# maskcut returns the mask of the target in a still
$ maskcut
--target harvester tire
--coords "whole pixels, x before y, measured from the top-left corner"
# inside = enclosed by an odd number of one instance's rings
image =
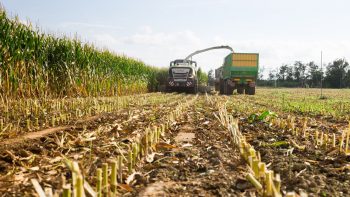
[[[244,88],[240,87],[238,88],[237,89],[237,93],[239,94],[243,94],[244,92]]]
[[[198,92],[198,81],[196,81],[198,80],[194,81],[194,86],[192,92],[193,94],[197,94]]]
[[[193,94],[197,94],[198,92],[198,84],[196,82],[195,85],[192,91]]]
[[[170,87],[166,86],[165,91],[165,93],[170,93],[171,91]]]

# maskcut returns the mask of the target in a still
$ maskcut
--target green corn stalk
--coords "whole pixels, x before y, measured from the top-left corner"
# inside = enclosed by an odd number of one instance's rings
[[[48,96],[52,97],[75,96],[109,96],[145,92],[148,88],[153,89],[157,84],[155,83],[158,72],[163,74],[164,70],[151,67],[140,61],[124,56],[116,55],[108,50],[101,50],[90,44],[85,44],[76,38],[70,38],[66,36],[58,37],[48,34],[44,34],[30,25],[25,25],[14,19],[10,19],[4,10],[0,8],[0,25],[2,29],[0,32],[1,47],[0,52],[0,63],[3,67],[0,71],[2,92],[6,97],[41,97]]]

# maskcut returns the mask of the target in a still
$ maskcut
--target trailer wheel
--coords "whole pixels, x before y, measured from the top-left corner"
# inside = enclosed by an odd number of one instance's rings
[[[233,93],[233,87],[230,86],[228,80],[225,81],[226,91],[226,95],[232,95]]]
[[[219,85],[220,89],[219,93],[222,94],[224,94],[224,82],[221,80],[220,79]]]
[[[223,93],[224,95],[228,95],[228,85],[227,80],[224,80],[223,87],[224,85],[223,89],[224,89]]]
[[[237,93],[239,94],[243,94],[244,92],[244,88],[240,87],[237,88]]]
[[[215,82],[215,91],[219,91],[220,89],[220,84],[217,82]]]
[[[249,95],[255,95],[255,87],[249,87],[249,86],[245,89],[245,93]]]
[[[250,91],[251,94],[249,95],[255,95],[255,87],[251,87],[251,93]]]

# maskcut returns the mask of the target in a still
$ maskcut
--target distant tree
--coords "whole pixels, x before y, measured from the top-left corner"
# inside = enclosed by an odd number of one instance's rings
[[[347,80],[346,76],[347,78],[348,66],[349,66],[348,62],[344,59],[337,59],[328,65],[327,68],[326,74],[325,81],[328,86],[332,88],[341,88],[345,87]]]
[[[267,80],[259,80],[264,83],[260,83],[268,86],[274,86],[278,85],[280,87],[320,87],[321,78],[323,78],[323,73],[317,65],[312,61],[306,64],[300,61],[296,61],[293,65],[284,64],[275,71],[270,71]],[[328,64],[324,79],[323,81],[324,87],[335,88],[350,88],[350,67],[348,62],[344,59],[337,59]]]
[[[300,61],[296,61],[294,64],[293,71],[294,78],[298,84],[302,87],[306,86],[305,85],[306,75],[305,77],[306,71],[306,65],[304,64]]]
[[[280,80],[284,81],[286,79],[287,73],[288,65],[282,65],[279,69],[277,77],[279,81]]]
[[[299,61],[296,61],[294,64],[293,70],[293,74],[296,81],[300,81],[301,76],[301,72],[299,68],[302,66],[299,66],[303,64]]]
[[[350,88],[350,69],[348,69],[348,70],[345,76],[346,76],[344,82],[345,80],[345,83],[346,87]]]
[[[275,80],[276,80],[276,75],[275,71],[270,71],[268,75],[268,80],[272,80],[270,81]]]
[[[293,74],[294,76],[293,71],[293,67],[286,65],[287,66],[286,69],[286,80],[290,82],[294,81],[293,80]]]
[[[214,72],[211,68],[211,70],[209,70],[208,75],[208,85],[210,86],[214,86],[215,84],[215,77]]]
[[[282,66],[281,66],[278,71],[277,76],[277,80],[278,86],[287,87],[296,87],[301,85],[295,80],[294,73],[294,67],[290,65],[286,64]],[[298,76],[299,78],[299,75]]]
[[[309,86],[312,87],[316,87],[320,86],[321,78],[321,74],[322,74],[320,69],[318,65],[316,65],[313,61],[311,62],[310,62],[306,65],[308,69],[308,75],[307,77]]]

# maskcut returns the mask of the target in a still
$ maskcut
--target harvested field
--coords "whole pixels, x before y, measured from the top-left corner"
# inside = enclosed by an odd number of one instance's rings
[[[130,96],[124,104],[111,105],[93,113],[75,117],[68,121],[59,121],[53,126],[39,127],[7,135],[8,130],[3,130],[3,136],[0,145],[0,190],[3,196],[36,196],[39,190],[34,187],[36,180],[48,197],[52,193],[60,196],[67,191],[78,192],[76,186],[80,176],[85,183],[83,191],[89,196],[96,194],[124,196],[267,196],[285,195],[289,192],[312,196],[348,196],[350,183],[349,130],[348,116],[343,112],[348,110],[348,100],[334,100],[340,96],[333,90],[329,90],[328,100],[321,100],[325,108],[312,111],[289,110],[280,106],[285,96],[270,96],[276,102],[268,102],[267,96],[273,90],[260,88],[256,96],[235,95],[231,96],[208,95],[164,94],[159,93],[142,95],[135,97]],[[276,90],[288,95],[301,91],[309,93],[309,99],[316,99],[317,95],[313,90],[289,89]],[[324,111],[336,102],[343,106],[340,112],[328,113]],[[302,102],[303,97],[294,97],[283,104],[290,107],[293,103]],[[259,166],[258,173],[253,163]],[[308,105],[313,108],[311,101]]]

